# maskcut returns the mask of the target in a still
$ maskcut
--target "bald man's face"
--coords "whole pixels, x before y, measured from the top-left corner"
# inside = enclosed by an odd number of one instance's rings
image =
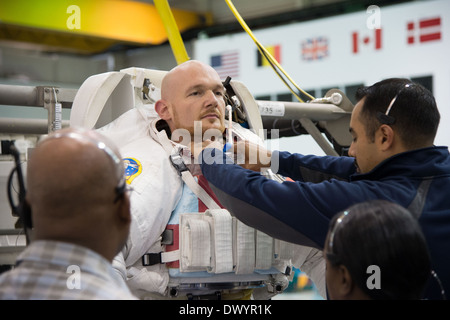
[[[209,66],[197,63],[190,63],[173,71],[166,80],[166,87],[164,85],[163,100],[167,107],[167,114],[160,117],[166,120],[170,127],[172,132],[176,129],[187,129],[193,136],[194,130],[194,122],[197,121],[201,122],[203,132],[209,129],[216,129],[223,133],[225,129],[224,121],[225,109],[224,95],[225,91],[221,80],[215,70]]]

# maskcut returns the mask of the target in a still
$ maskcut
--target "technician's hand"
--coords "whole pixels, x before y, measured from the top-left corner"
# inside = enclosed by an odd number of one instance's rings
[[[223,148],[223,144],[218,141],[204,140],[206,141],[199,142],[193,141],[195,142],[191,142],[191,152],[196,160],[198,159],[200,154],[204,149],[209,148],[216,148],[222,150]]]
[[[244,168],[259,172],[263,167],[270,167],[271,163],[271,152],[266,149],[262,146],[245,140],[241,140],[234,144],[234,151],[237,156],[237,164],[241,165]]]

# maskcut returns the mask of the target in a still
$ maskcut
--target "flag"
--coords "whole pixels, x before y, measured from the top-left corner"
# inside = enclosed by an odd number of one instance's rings
[[[216,70],[219,75],[221,79],[224,79],[228,76],[235,78],[239,77],[239,51],[229,51],[221,54],[215,54],[210,57],[210,65]]]
[[[435,17],[433,18],[421,19],[417,22],[411,21],[407,23],[407,42],[409,45],[413,44],[417,42],[421,43],[441,40],[442,36],[441,29],[441,17]]]
[[[311,38],[306,40],[302,42],[301,47],[302,59],[308,61],[319,60],[324,58],[328,56],[328,39],[324,37],[319,37],[315,38]]]
[[[281,63],[281,46],[279,45],[275,45],[271,46],[266,46],[265,48],[273,57],[278,63]],[[258,49],[257,51],[257,66],[260,67],[268,66],[270,65],[266,58],[262,56]]]
[[[355,54],[359,53],[361,49],[361,46],[366,46],[373,47],[374,50],[380,50],[382,47],[382,30],[381,28],[379,29],[374,29],[374,32],[373,37],[369,36],[360,36],[359,32],[353,32],[352,35],[352,52]]]

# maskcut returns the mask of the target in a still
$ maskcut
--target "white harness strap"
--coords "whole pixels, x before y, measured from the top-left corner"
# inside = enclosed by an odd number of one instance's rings
[[[190,171],[187,170],[182,172],[181,176],[183,180],[193,193],[204,203],[207,208],[212,209],[221,209],[220,207],[210,196],[197,182],[194,178]]]
[[[231,216],[227,210],[223,209],[212,210],[208,209],[205,213],[185,213],[180,215],[180,272],[207,271],[211,273],[227,273],[233,271],[232,229],[232,220]],[[216,256],[216,252],[221,253]]]
[[[204,220],[201,215],[195,214],[182,214],[180,220],[180,233],[181,241],[180,267],[182,271],[191,271],[204,270],[210,266],[210,262],[211,250],[210,245],[211,241],[210,236],[210,226],[208,221]]]
[[[235,270],[236,274],[250,274],[254,272],[255,266],[255,229],[249,227],[241,222],[235,218],[233,218],[233,233],[235,238],[233,242],[234,243],[235,263]]]
[[[181,246],[179,250],[161,253],[161,261],[162,263],[180,260],[180,270],[183,272],[205,270],[207,267],[210,272],[219,273],[232,271],[233,265],[231,249],[231,217],[227,210],[228,217],[223,213],[221,208],[212,198],[197,182],[185,165],[177,147],[171,141],[164,130],[159,131],[154,127],[150,129],[151,134],[156,133],[159,142],[165,150],[177,171],[180,175],[183,181],[196,196],[214,213],[210,213],[211,221],[204,220],[204,215],[194,214],[182,214],[180,218],[180,234]],[[215,251],[220,249],[221,255],[215,258]],[[156,122],[152,122],[153,127]],[[211,248],[212,244],[216,248]]]
[[[172,162],[177,169],[180,174],[182,179],[196,196],[210,209],[220,209],[220,207],[209,195],[195,180],[193,176],[189,170],[185,166],[179,153],[177,149],[169,139],[165,131],[164,130],[158,131],[156,130],[159,141],[169,156]]]
[[[165,252],[161,252],[161,263],[166,263],[175,261],[179,260],[180,256],[180,251],[178,250],[173,250],[175,251]]]
[[[225,273],[234,271],[233,270],[232,235],[232,218],[229,212],[225,209],[207,210],[204,215],[210,220],[211,232],[213,236],[212,243],[213,249],[211,252],[211,266],[208,270],[208,272],[215,273]]]
[[[274,239],[266,234],[256,229],[256,257],[255,268],[263,270],[270,269],[273,263],[274,249]]]

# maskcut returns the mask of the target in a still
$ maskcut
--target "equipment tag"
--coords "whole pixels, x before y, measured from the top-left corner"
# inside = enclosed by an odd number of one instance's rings
[[[263,102],[258,102],[259,107],[260,111],[260,114],[266,116],[273,116],[280,117],[284,116],[285,112],[285,108],[283,102],[265,101]]]

